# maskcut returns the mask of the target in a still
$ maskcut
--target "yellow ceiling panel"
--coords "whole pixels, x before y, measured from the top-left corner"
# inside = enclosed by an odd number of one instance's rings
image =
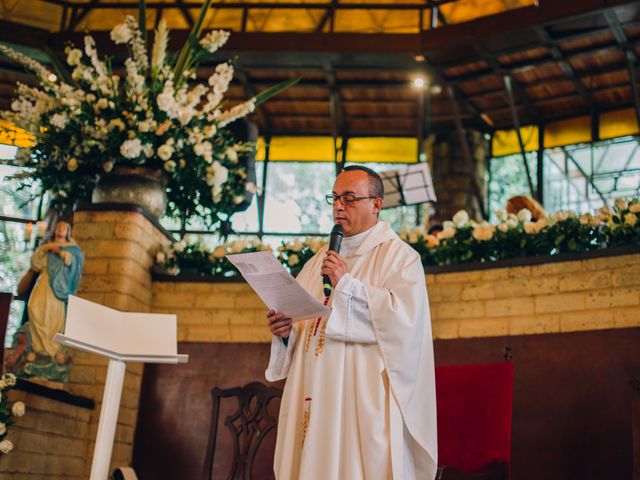
[[[607,139],[630,135],[637,134],[639,133],[638,123],[635,111],[632,107],[627,109],[619,110],[602,113],[600,116],[600,128],[599,133],[601,139]]]
[[[516,130],[499,130],[494,133],[492,141],[492,155],[496,157],[518,153],[520,149],[518,140]],[[520,131],[526,151],[534,151],[538,149],[539,137],[539,130],[537,126],[530,125],[521,128]]]
[[[545,148],[591,142],[591,116],[583,116],[570,119],[550,123],[544,127],[544,146]]]
[[[457,1],[443,5],[439,8],[448,23],[459,23],[469,21],[481,17],[495,14],[509,10],[520,8],[537,4],[539,0],[457,0]]]
[[[360,138],[349,138],[347,145],[347,149],[346,162],[367,162],[390,163],[413,163],[417,162],[418,148],[418,143],[416,138],[402,137],[364,137]]]
[[[334,27],[334,31],[339,32],[378,33],[417,33],[419,30],[419,10],[363,10],[337,10],[335,16]]]
[[[334,146],[332,137],[272,137],[269,146],[269,161],[293,161],[330,162],[334,161]],[[257,143],[256,160],[263,161],[265,157],[265,140],[261,137]],[[340,144],[340,139],[338,139],[338,147]]]
[[[247,22],[247,31],[262,32],[313,32],[319,22],[324,14],[324,10],[312,9],[281,9],[250,9]]]

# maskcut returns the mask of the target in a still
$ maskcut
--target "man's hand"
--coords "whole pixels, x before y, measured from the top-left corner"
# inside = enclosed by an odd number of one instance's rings
[[[328,275],[331,281],[332,286],[335,287],[344,274],[348,273],[348,268],[346,263],[342,257],[337,252],[329,250],[327,251],[321,267],[321,275]]]
[[[269,310],[267,313],[267,317],[270,329],[273,335],[278,336],[284,338],[289,338],[292,327],[292,319],[286,316],[281,312],[276,312],[273,310]]]

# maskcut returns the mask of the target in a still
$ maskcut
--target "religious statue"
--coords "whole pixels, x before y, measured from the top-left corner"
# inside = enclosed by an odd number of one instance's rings
[[[18,295],[24,294],[29,284],[34,284],[27,302],[27,322],[22,325],[15,334],[12,349],[8,350],[5,362],[7,370],[20,377],[56,388],[63,388],[68,380],[71,367],[71,360],[65,347],[54,340],[54,336],[64,330],[68,296],[76,293],[83,268],[84,256],[81,250],[71,236],[71,225],[65,221],[58,221],[50,238],[37,248],[30,260],[30,268],[21,280],[18,289]]]

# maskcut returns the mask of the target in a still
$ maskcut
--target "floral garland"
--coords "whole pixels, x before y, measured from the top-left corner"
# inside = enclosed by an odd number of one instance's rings
[[[17,98],[11,103],[11,111],[2,113],[2,117],[35,134],[34,146],[19,151],[19,160],[33,171],[24,180],[39,181],[43,190],[51,193],[54,207],[69,210],[77,201],[89,201],[97,180],[117,167],[146,167],[163,172],[166,178],[170,213],[174,218],[187,219],[196,213],[212,223],[231,215],[249,192],[255,192],[255,186],[247,183],[246,167],[239,160],[239,154],[254,148],[252,144],[236,141],[224,127],[253,111],[257,103],[276,93],[273,89],[249,100],[224,110],[224,97],[235,71],[231,63],[220,63],[205,83],[188,83],[195,75],[198,62],[224,45],[230,34],[224,31],[212,31],[198,40],[209,1],[205,2],[197,22],[177,59],[167,52],[169,33],[165,21],[161,20],[156,31],[150,59],[139,22],[130,16],[110,32],[113,43],[127,46],[129,54],[124,63],[124,75],[115,74],[109,57],[99,58],[93,37],[84,36],[84,49],[67,46],[66,53],[71,72],[62,72],[62,79],[34,60],[4,45],[0,45],[0,52],[35,73],[40,85],[33,87],[18,83]]]
[[[0,454],[6,454],[12,451],[14,447],[13,443],[7,439],[9,427],[14,423],[13,417],[22,417],[25,412],[25,406],[23,402],[18,401],[10,405],[7,393],[11,389],[16,385],[16,377],[12,374],[8,373],[3,375],[0,379]]]
[[[582,252],[611,247],[640,244],[640,199],[636,198],[630,201],[616,199],[613,209],[602,207],[596,215],[587,214],[578,215],[570,211],[557,212],[553,215],[533,221],[531,211],[523,209],[516,215],[507,213],[503,210],[497,212],[499,223],[493,224],[471,220],[465,211],[458,211],[451,221],[444,222],[442,231],[434,235],[427,234],[424,227],[401,231],[399,236],[419,253],[424,266],[445,265],[478,262],[489,262],[503,259],[541,255],[553,255],[570,252]],[[238,274],[233,267],[224,257],[227,253],[242,253],[272,249],[259,243],[235,242],[223,244],[212,251],[198,245],[181,241],[159,251],[156,257],[157,268],[162,272],[174,274],[197,270],[199,274],[232,276]],[[298,274],[306,262],[325,244],[326,240],[315,237],[283,243],[278,249],[278,259],[294,276]]]

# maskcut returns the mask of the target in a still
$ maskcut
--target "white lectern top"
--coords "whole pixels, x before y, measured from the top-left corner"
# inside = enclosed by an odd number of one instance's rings
[[[64,334],[57,334],[54,339],[65,345],[120,360],[149,363],[184,363],[188,361],[188,355],[177,354],[177,322],[175,314],[136,313],[119,311],[75,296],[69,296]]]

